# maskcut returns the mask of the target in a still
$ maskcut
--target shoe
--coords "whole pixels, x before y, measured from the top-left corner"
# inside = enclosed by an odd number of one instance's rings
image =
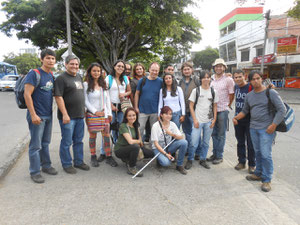
[[[46,173],[50,175],[57,175],[58,172],[57,172],[55,168],[51,167],[49,168],[42,168],[42,172]]]
[[[90,170],[90,167],[86,164],[83,162],[82,164],[78,165],[74,165],[74,167],[79,169],[87,171]]]
[[[200,160],[200,156],[199,155],[195,155],[194,160]]]
[[[106,163],[112,166],[112,167],[116,167],[119,165],[117,163],[112,156],[110,156],[106,158]]]
[[[217,158],[213,155],[210,156],[210,157],[206,159],[208,162],[211,162]]]
[[[127,172],[128,174],[133,175],[137,174],[138,171],[135,165],[134,167],[127,166]],[[143,173],[141,173],[143,172],[139,173],[136,177],[143,177]]]
[[[265,192],[269,192],[271,189],[271,187],[270,182],[264,182],[263,184],[262,182],[261,189],[261,190]]]
[[[189,170],[192,166],[192,160],[188,160],[184,168],[187,170]]]
[[[99,167],[99,162],[97,160],[97,156],[96,155],[92,155],[91,158],[91,166],[94,167]]]
[[[210,167],[207,163],[206,160],[200,160],[199,163],[200,165],[207,169],[210,169]]]
[[[219,164],[223,162],[223,159],[221,158],[216,158],[211,162],[216,165],[217,164]]]
[[[248,181],[260,181],[263,179],[261,177],[254,175],[256,174],[250,174],[252,175],[247,175],[246,178]]]
[[[234,167],[237,171],[238,170],[245,169],[245,164],[239,163]]]
[[[77,171],[73,166],[69,166],[71,167],[63,168],[66,173],[72,174],[76,174],[77,172]]]
[[[249,166],[248,170],[249,174],[254,174],[255,168],[256,167]]]
[[[31,175],[31,179],[36,183],[44,183],[45,181],[41,174],[37,174],[35,175]]]
[[[180,172],[181,174],[186,175],[187,173],[187,172],[184,168],[183,166],[176,166],[176,170]]]
[[[96,160],[99,162],[101,162],[105,160],[106,159],[106,155],[102,154],[100,154],[99,158]]]

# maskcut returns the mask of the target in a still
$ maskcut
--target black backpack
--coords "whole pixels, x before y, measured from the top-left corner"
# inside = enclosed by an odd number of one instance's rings
[[[194,110],[195,112],[197,101],[198,103],[198,99],[200,95],[200,87],[199,85],[196,89],[196,99],[194,105]],[[215,92],[212,86],[211,88],[210,86],[212,97],[211,111],[213,112],[213,107],[215,96]]]

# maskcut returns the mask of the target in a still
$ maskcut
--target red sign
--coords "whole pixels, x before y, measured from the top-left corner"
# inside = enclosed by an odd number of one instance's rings
[[[286,78],[285,83],[285,87],[294,88],[300,88],[300,79],[298,78]]]
[[[298,49],[297,48],[298,37],[288,37],[286,38],[281,38],[277,40],[277,53],[285,53],[294,52]]]
[[[267,54],[269,55],[265,55],[264,58],[264,63],[270,63],[275,61],[276,57],[274,54]],[[262,60],[262,56],[257,56],[259,57],[254,57],[252,63],[255,64],[261,64]]]

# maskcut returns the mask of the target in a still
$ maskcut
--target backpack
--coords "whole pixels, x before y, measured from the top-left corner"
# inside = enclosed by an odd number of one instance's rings
[[[140,97],[142,93],[142,89],[146,82],[147,78],[145,75],[142,79],[142,81],[140,89],[139,95]]]
[[[199,85],[196,89],[196,99],[194,105],[194,111],[196,109],[196,105],[198,101],[198,99],[200,95],[200,87]],[[212,96],[213,100],[212,98],[212,103],[211,107],[213,108],[214,101],[215,97],[215,92],[213,88],[214,87],[210,87]]]
[[[24,76],[19,78],[16,83],[14,93],[15,91],[15,99],[17,104],[20,109],[26,109],[27,107],[24,97],[25,80],[28,74]],[[33,88],[37,88],[40,83],[41,77],[40,71],[37,69],[33,69],[34,73],[35,71],[37,81],[36,86]],[[50,72],[54,80],[54,77],[52,71]],[[31,71],[32,70],[28,71],[31,72]]]
[[[284,102],[285,108],[286,106],[286,112],[283,121],[276,127],[276,131],[283,132],[288,132],[291,128],[295,120],[295,116],[294,111],[288,104]],[[274,114],[276,113],[276,109],[272,102],[270,98],[270,90],[271,89],[267,88],[266,93],[268,100],[268,109],[270,114]]]
[[[113,81],[113,76],[112,75],[108,75],[109,79],[109,85],[108,89],[110,89],[112,85]],[[123,75],[125,76],[123,76],[125,84],[127,87],[128,82],[129,84],[127,76]]]

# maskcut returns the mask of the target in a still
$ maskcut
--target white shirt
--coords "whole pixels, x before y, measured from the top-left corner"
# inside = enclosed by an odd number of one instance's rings
[[[122,85],[119,85],[119,89],[118,91],[118,88],[117,83],[114,77],[112,80],[112,84],[110,89],[109,90],[110,99],[112,103],[120,103],[119,94],[119,92],[120,90],[120,93],[125,93],[126,91],[126,85],[124,80],[122,83]],[[108,75],[105,79],[108,89],[109,87],[109,78]]]
[[[176,112],[181,111],[181,115],[185,115],[185,102],[183,92],[181,88],[182,87],[177,87],[177,88],[176,92],[177,96],[171,96],[171,92],[167,90],[167,94],[165,98],[163,98],[162,89],[160,89],[159,99],[158,112],[160,113],[161,108],[164,106],[168,106],[173,110],[171,111]]]

